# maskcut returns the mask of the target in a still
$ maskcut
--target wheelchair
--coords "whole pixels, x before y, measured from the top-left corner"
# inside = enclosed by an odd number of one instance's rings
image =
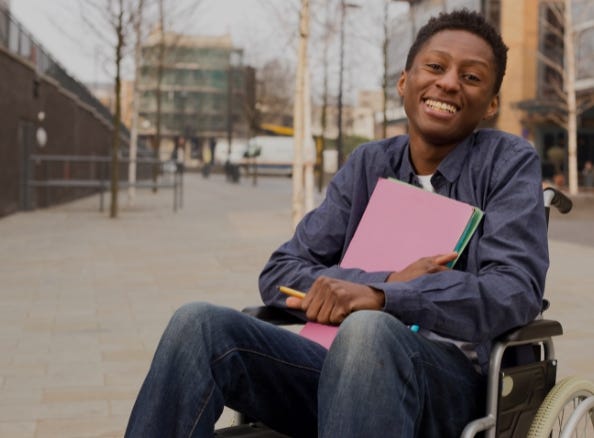
[[[461,434],[461,438],[469,438],[477,436],[488,438],[538,438],[557,437],[561,438],[580,437],[594,438],[594,382],[577,377],[568,377],[556,383],[557,360],[554,353],[553,337],[562,335],[563,330],[560,322],[540,317],[528,325],[511,330],[495,339],[491,353],[487,381],[487,395],[485,415],[468,423]],[[269,429],[259,422],[252,422],[239,413],[236,417],[236,425],[215,431],[215,437],[253,437],[280,438],[286,436]],[[277,325],[288,325],[303,324],[302,319],[284,309],[264,306],[245,308],[243,312]],[[572,207],[572,201],[555,188],[547,187],[543,192],[547,224],[551,207],[555,207],[560,213],[568,213]],[[549,307],[548,301],[544,300],[543,311]]]

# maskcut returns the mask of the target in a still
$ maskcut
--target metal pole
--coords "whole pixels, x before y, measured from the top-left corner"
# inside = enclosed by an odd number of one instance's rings
[[[292,221],[295,228],[304,215],[304,171],[303,167],[304,159],[303,153],[305,136],[304,129],[305,106],[304,105],[305,77],[307,73],[307,48],[309,29],[309,0],[301,0],[301,5],[299,25],[299,43],[294,108],[294,152],[293,163],[292,186],[293,190],[292,197]]]
[[[565,45],[565,86],[567,94],[568,120],[567,132],[568,136],[568,180],[569,191],[571,195],[576,195],[578,191],[577,162],[577,115],[576,106],[575,77],[574,36],[572,16],[571,0],[565,0],[564,10],[565,18],[564,47]]]
[[[233,90],[232,75],[232,67],[229,63],[228,72],[228,78],[227,91],[228,95],[227,104],[227,130],[228,152],[227,160],[230,165],[230,159],[232,151],[231,143],[232,141],[232,94]]]
[[[345,34],[344,29],[346,10],[345,0],[341,0],[340,37],[340,47],[339,70],[338,106],[337,123],[338,132],[336,145],[337,151],[338,167],[341,168],[343,161],[343,137],[342,126],[343,96],[343,81],[344,59],[344,44]]]

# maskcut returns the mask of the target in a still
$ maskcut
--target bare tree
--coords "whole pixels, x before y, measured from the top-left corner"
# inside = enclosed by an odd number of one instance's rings
[[[115,74],[114,81],[115,109],[113,119],[113,131],[111,149],[111,189],[110,218],[116,218],[118,214],[119,168],[119,161],[121,130],[121,80],[122,62],[127,41],[137,9],[134,5],[136,0],[101,0],[93,1],[89,0],[80,4],[83,18],[89,27],[98,35],[104,35],[104,28],[110,29],[112,38],[107,37],[113,49]]]
[[[128,173],[129,182],[128,197],[129,204],[133,204],[135,196],[136,168],[138,133],[138,118],[139,96],[138,80],[141,58],[141,53],[143,21],[142,21],[145,3],[144,0],[138,0],[136,15],[134,18],[134,34],[135,38],[134,51],[134,77],[133,81],[132,114],[130,140],[129,164]]]
[[[114,28],[117,38],[117,42],[115,48],[115,108],[111,158],[111,194],[110,217],[113,218],[117,217],[118,211],[119,173],[119,154],[121,118],[121,70],[122,54],[125,42],[124,39],[124,7],[123,0],[118,0],[118,8]]]
[[[285,119],[287,115],[292,115],[294,98],[295,72],[293,67],[286,62],[276,59],[265,64],[257,73],[257,105],[268,117],[260,121],[279,124],[285,124],[289,121]]]

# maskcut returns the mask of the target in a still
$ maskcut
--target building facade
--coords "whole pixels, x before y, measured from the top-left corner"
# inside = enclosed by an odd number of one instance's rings
[[[138,87],[140,95],[139,114],[139,137],[152,145],[157,132],[157,122],[160,118],[161,157],[165,158],[172,153],[175,145],[183,145],[187,158],[204,159],[202,152],[211,139],[230,141],[248,138],[253,125],[255,101],[255,77],[253,69],[243,65],[243,51],[233,46],[229,35],[215,37],[193,36],[171,33],[166,33],[164,38],[162,63],[159,59],[161,43],[159,33],[153,33],[142,47],[142,61]],[[160,93],[160,117],[157,99]],[[158,80],[160,68],[162,71],[160,85]]]
[[[567,116],[566,101],[562,71],[565,63],[564,43],[563,39],[564,33],[563,10],[559,3],[543,1],[533,3],[525,0],[526,10],[536,20],[529,20],[520,13],[508,16],[510,36],[514,25],[536,28],[528,33],[537,36],[527,39],[530,44],[525,44],[524,59],[526,75],[522,83],[531,91],[523,96],[518,95],[509,102],[516,118],[515,123],[522,134],[534,143],[540,153],[546,168],[554,168],[563,175],[567,175],[567,133],[565,128]],[[594,3],[586,1],[574,1],[572,5],[572,18],[574,27],[575,77],[578,118],[577,149],[577,161],[578,169],[582,169],[586,161],[594,161],[594,72],[594,25],[578,30],[594,19]]]

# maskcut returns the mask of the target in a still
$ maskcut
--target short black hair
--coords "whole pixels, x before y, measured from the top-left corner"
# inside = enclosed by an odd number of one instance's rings
[[[484,40],[492,49],[496,66],[496,76],[494,89],[495,93],[499,92],[506,69],[508,48],[503,41],[497,30],[490,24],[486,20],[483,15],[477,12],[466,9],[460,9],[449,12],[442,12],[437,16],[432,18],[419,30],[413,43],[408,52],[405,68],[408,71],[411,67],[415,57],[428,40],[441,31],[450,30],[463,30],[476,35]]]

